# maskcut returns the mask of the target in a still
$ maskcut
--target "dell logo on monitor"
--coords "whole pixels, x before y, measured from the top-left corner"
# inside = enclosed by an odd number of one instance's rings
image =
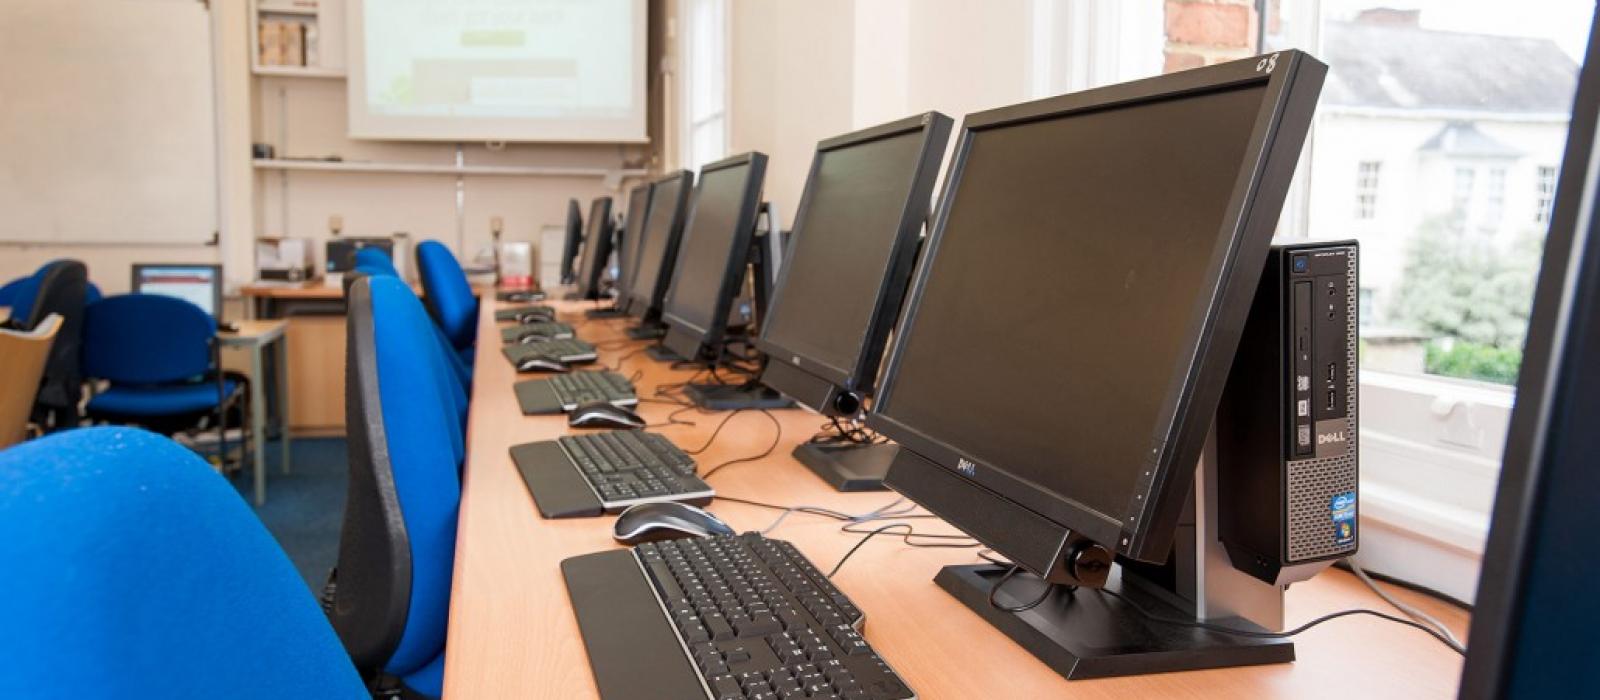
[[[957,471],[969,477],[974,477],[976,472],[976,464],[968,458],[959,458],[957,466]]]

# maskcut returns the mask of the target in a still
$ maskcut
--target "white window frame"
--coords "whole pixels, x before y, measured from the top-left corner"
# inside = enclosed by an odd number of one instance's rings
[[[679,39],[680,75],[679,154],[680,166],[697,172],[703,165],[726,157],[730,146],[731,130],[731,49],[730,32],[732,7],[729,0],[679,0],[677,24],[682,28]],[[721,55],[705,56],[696,50],[697,33],[702,30],[696,23],[694,13],[699,7],[715,13],[720,20],[714,29],[717,33],[710,44]],[[695,94],[695,85],[709,79],[721,82],[713,90],[720,95],[720,106],[702,111]],[[719,143],[705,159],[698,158],[706,127],[713,127]],[[702,62],[710,62],[709,69],[702,73]]]
[[[1153,0],[1031,0],[1028,77],[1029,99],[1036,99],[1161,74],[1164,60],[1164,3]]]

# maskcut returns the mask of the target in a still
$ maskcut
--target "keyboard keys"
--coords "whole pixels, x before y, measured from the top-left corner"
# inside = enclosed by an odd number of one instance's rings
[[[634,551],[668,608],[670,619],[683,638],[694,663],[717,698],[771,699],[776,698],[857,698],[869,700],[899,700],[913,696],[890,668],[876,655],[857,629],[862,618],[858,609],[793,547],[752,533],[736,537],[679,540],[639,545]],[[806,603],[822,612],[821,617],[811,612]],[[823,616],[836,621],[823,625]],[[850,620],[840,611],[851,611]]]

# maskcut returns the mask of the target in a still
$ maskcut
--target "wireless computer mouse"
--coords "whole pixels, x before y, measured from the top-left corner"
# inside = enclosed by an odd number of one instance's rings
[[[623,543],[628,544],[694,537],[706,537],[736,534],[734,530],[714,515],[698,507],[678,502],[640,503],[629,507],[620,514],[614,524],[614,538]]]
[[[534,323],[548,323],[554,321],[554,316],[545,312],[539,311],[535,311],[522,314],[517,317],[516,322],[523,325]]]
[[[522,372],[552,372],[563,373],[569,371],[568,365],[560,360],[540,355],[536,355],[524,358],[517,363],[517,371]]]
[[[586,428],[613,428],[624,429],[643,428],[646,423],[641,417],[629,409],[602,401],[583,404],[576,407],[568,413],[568,426]]]
[[[534,332],[529,332],[518,336],[518,343],[523,344],[531,344],[545,342],[551,340],[551,336],[542,333]]]

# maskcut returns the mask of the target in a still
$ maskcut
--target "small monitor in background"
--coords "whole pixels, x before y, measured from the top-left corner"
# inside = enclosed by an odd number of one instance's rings
[[[741,287],[747,267],[768,156],[752,151],[704,166],[685,228],[673,281],[664,303],[664,318],[669,328],[662,344],[687,360],[716,362],[721,356],[730,308]]]
[[[565,228],[565,237],[561,257],[559,273],[561,284],[571,284],[576,281],[577,275],[575,265],[583,239],[584,232],[581,211],[578,199],[569,199]]]
[[[629,285],[627,298],[618,302],[626,304],[629,315],[640,318],[640,325],[629,331],[629,336],[636,339],[660,338],[665,329],[660,320],[662,303],[670,285],[682,237],[684,220],[695,182],[694,172],[680,170],[653,181],[650,201],[641,227],[642,233],[634,273]]]
[[[818,144],[794,224],[794,233],[756,344],[770,359],[760,379],[764,384],[829,417],[850,420],[858,418],[874,388],[881,357],[908,286],[939,165],[952,128],[952,120],[941,113],[930,112],[824,140]],[[796,448],[795,457],[841,491],[879,490],[896,447],[876,442],[836,421],[838,428]]]
[[[355,267],[357,251],[369,247],[379,248],[394,262],[394,239],[387,237],[352,237],[343,236],[326,241],[325,246],[325,273],[330,274],[339,274],[351,271]]]
[[[192,303],[205,311],[215,319],[220,317],[222,298],[221,265],[200,264],[135,264],[132,268],[132,292],[138,294],[153,294],[178,298]]]
[[[586,300],[598,300],[601,296],[601,283],[614,247],[614,227],[611,215],[612,197],[602,196],[592,201],[578,265],[577,291],[576,298]]]
[[[630,191],[625,215],[621,229],[621,241],[618,252],[619,270],[616,282],[617,290],[616,305],[620,308],[626,306],[626,301],[631,295],[632,283],[638,269],[638,253],[645,234],[645,225],[651,197],[652,184],[647,182],[633,187]]]

